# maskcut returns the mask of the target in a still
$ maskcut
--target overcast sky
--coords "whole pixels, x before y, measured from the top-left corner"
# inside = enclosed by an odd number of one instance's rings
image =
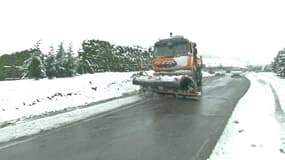
[[[199,54],[208,54],[221,56],[238,57],[244,60],[249,60],[252,62],[269,63],[281,48],[285,48],[285,0],[269,0],[100,0],[0,0],[0,54],[13,52],[33,47],[38,40],[42,40],[42,50],[48,50],[48,46],[52,45],[57,46],[61,40],[67,45],[72,42],[76,51],[79,47],[82,40],[91,38],[110,41],[112,43],[118,45],[140,45],[147,48],[160,38],[168,37],[170,31],[175,35],[183,35],[191,41],[197,42]]]

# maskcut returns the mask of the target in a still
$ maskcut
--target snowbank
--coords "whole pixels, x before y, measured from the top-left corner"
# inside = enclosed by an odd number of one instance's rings
[[[70,110],[75,107],[81,106],[115,97],[119,97],[130,92],[136,91],[139,87],[132,85],[132,78],[133,72],[127,73],[114,73],[111,72],[107,73],[101,73],[91,74],[70,78],[62,78],[51,80],[46,79],[40,80],[29,80],[7,81],[0,82],[0,127],[2,127],[22,120],[34,118],[39,115],[43,116],[46,114],[52,114],[56,112],[60,112]]]
[[[233,160],[248,159],[269,160],[267,159],[281,160],[285,160],[285,114],[280,108],[278,101],[271,86],[278,86],[281,88],[275,88],[277,92],[281,93],[285,85],[283,81],[271,74],[250,74],[246,76],[252,81],[250,88],[243,98],[238,103],[228,123],[209,160]]]
[[[34,120],[32,121],[19,122],[15,125],[8,126],[0,129],[0,142],[5,142],[26,136],[34,135],[43,131],[50,130],[56,128],[79,121],[80,120],[88,118],[92,118],[92,116],[104,113],[108,111],[122,107],[140,100],[141,98],[137,96],[133,96],[131,97],[127,97],[104,103],[90,107],[82,109],[72,111],[56,115]],[[8,147],[9,147],[10,144],[2,146],[0,148],[1,149]],[[99,117],[95,117],[93,118],[97,118]],[[133,106],[128,106],[131,107]]]
[[[260,79],[264,80],[265,81],[273,87],[277,94],[279,99],[279,101],[284,112],[285,110],[285,79],[282,77],[276,76],[275,74],[267,72],[263,72],[265,73],[260,73],[255,75]]]

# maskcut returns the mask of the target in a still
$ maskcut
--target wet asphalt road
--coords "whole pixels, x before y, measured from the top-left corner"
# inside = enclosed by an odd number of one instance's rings
[[[236,103],[249,87],[249,81],[244,78],[234,78],[227,77],[223,78],[212,78],[204,81],[204,96],[199,100],[176,99],[170,96],[164,96],[140,95],[146,98],[117,112],[113,112],[100,117],[82,121],[79,123],[44,133],[40,135],[4,149],[0,150],[0,159],[3,160],[175,160],[204,160],[210,155],[217,141],[222,133],[226,123],[232,112]]]

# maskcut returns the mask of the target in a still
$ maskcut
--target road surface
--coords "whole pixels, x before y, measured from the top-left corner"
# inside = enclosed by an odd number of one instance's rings
[[[120,110],[108,113],[103,116],[96,117],[71,125],[67,126],[35,136],[27,138],[22,142],[11,144],[10,146],[0,150],[0,159],[3,160],[176,160],[204,160],[210,155],[226,124],[237,102],[240,98],[247,90],[249,86],[249,81],[245,78],[236,78],[225,77],[221,78],[211,78],[204,81],[204,96],[199,100],[176,99],[170,96],[161,96],[143,95],[145,98]]]

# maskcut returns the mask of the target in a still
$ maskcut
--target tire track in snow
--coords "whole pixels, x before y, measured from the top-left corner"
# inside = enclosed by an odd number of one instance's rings
[[[280,102],[279,97],[275,89],[272,85],[272,84],[261,79],[257,79],[259,80],[257,81],[261,83],[269,86],[272,92],[274,98],[275,104],[275,113],[279,116],[281,116],[285,118],[285,114],[283,110]]]
[[[285,114],[283,110],[282,109],[280,101],[277,93],[273,86],[270,84],[268,84],[270,87],[274,97],[275,103],[275,112],[279,115],[285,117]]]
[[[276,117],[279,122],[279,124],[280,122],[283,127],[285,123],[285,114],[283,110],[282,111],[281,103],[280,103],[278,95],[276,91],[272,85],[270,83],[269,85],[270,87],[274,96],[275,102],[275,112],[277,115]],[[282,148],[280,150],[281,153],[285,153],[285,140],[284,133],[282,138],[281,136]]]
[[[268,85],[271,90],[272,93],[274,98],[275,108],[275,115],[276,115],[275,117],[279,123],[280,123],[282,127],[283,126],[285,125],[285,113],[282,108],[279,98],[279,97],[275,89],[270,82],[267,82],[261,79],[258,79],[258,83],[259,82],[263,84]],[[280,152],[283,153],[285,153],[285,138],[284,133],[282,137],[281,138],[281,144],[282,148],[280,148]]]

